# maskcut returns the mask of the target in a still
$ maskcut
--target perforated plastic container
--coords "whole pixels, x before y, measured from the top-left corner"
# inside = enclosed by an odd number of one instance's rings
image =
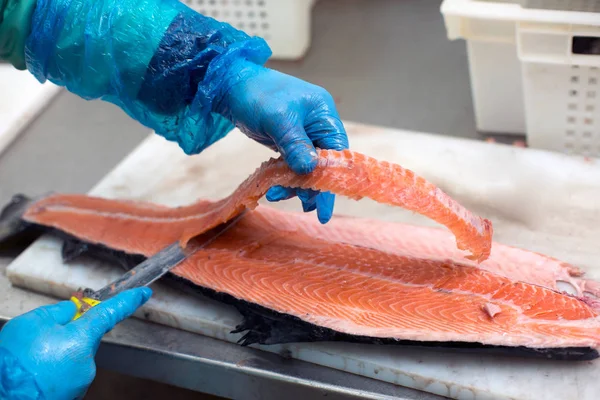
[[[297,59],[303,57],[310,45],[311,10],[316,0],[181,0],[188,6],[204,15],[212,17],[220,21],[226,22],[250,35],[260,36],[267,41],[273,52],[273,58],[284,59]]]
[[[482,132],[526,134],[529,147],[600,157],[600,1],[570,0],[444,0],[441,9],[445,22],[449,39],[464,38],[467,42],[471,82],[477,126]]]

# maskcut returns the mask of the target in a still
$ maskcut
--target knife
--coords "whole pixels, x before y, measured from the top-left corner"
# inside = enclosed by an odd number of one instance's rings
[[[77,312],[73,320],[79,319],[85,312],[106,300],[126,290],[139,287],[147,286],[156,281],[197,251],[208,246],[242,219],[247,211],[246,209],[232,219],[211,229],[200,236],[207,239],[203,241],[196,240],[184,249],[176,242],[168,246],[130,270],[114,281],[97,291],[87,288],[76,293],[69,299],[77,306]]]

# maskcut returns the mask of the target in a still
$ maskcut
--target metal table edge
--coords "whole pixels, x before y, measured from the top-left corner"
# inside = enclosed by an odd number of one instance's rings
[[[156,381],[191,390],[234,399],[280,399],[284,397],[288,400],[324,397],[328,399],[355,399],[442,400],[440,396],[293,359],[285,359],[278,355],[200,335],[144,321],[131,319],[122,323],[103,339],[96,358],[99,367],[136,377]],[[150,325],[156,334],[149,340],[141,340],[142,333]],[[0,314],[0,329],[10,319]]]

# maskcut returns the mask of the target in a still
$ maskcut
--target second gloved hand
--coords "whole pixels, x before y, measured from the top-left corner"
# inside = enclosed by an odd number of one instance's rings
[[[341,150],[348,148],[348,139],[331,95],[324,89],[288,75],[246,61],[240,60],[231,66],[225,78],[225,90],[217,106],[217,111],[235,123],[246,135],[262,144],[280,152],[292,170],[300,175],[312,172],[317,164],[317,154],[315,148]],[[317,210],[319,220],[323,223],[328,222],[333,214],[334,194],[280,187],[273,187],[267,194],[268,201],[278,201],[288,199],[297,195],[302,201],[304,212]]]
[[[57,304],[41,307],[9,321],[0,332],[0,399],[42,399],[71,400],[83,396],[95,377],[96,368],[94,358],[102,337],[117,324],[131,315],[148,300],[153,292],[148,288],[140,288],[124,292],[94,307],[76,321],[72,321],[77,309],[72,301],[64,301]]]

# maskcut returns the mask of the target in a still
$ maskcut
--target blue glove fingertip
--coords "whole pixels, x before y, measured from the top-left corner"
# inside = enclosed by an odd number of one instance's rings
[[[329,222],[332,217],[335,200],[335,195],[329,192],[322,192],[317,196],[316,201],[317,213],[320,223],[325,224]]]
[[[153,290],[151,288],[145,287],[146,288],[142,288],[143,301],[143,305],[144,304],[151,298],[153,294]]]
[[[75,321],[90,332],[90,337],[99,341],[104,334],[113,329],[115,325],[130,317],[144,304],[148,301],[152,294],[152,290],[147,287],[142,287],[131,289],[123,292],[101,303],[90,310],[80,319]]]
[[[317,207],[316,199],[317,195],[317,192],[310,190],[298,190],[297,193],[299,199],[301,200],[304,213],[305,212],[309,212],[314,211]]]
[[[302,203],[303,211],[306,213],[314,211],[317,207],[316,202],[306,202],[302,201]]]
[[[130,314],[146,303],[149,300],[153,293],[152,289],[148,287],[140,287],[128,290],[113,298],[116,300],[118,299],[124,307],[125,314]]]
[[[348,141],[344,135],[335,136],[327,137],[322,140],[317,144],[320,148],[340,151],[348,148]]]
[[[143,287],[138,290],[140,290],[142,299],[141,300],[141,305],[145,304],[151,297],[153,294],[153,292],[151,288],[147,287]]]
[[[281,186],[275,186],[270,188],[266,195],[267,200],[271,202],[276,202],[286,200],[291,198],[295,196],[295,190],[290,188],[286,188]]]
[[[349,148],[349,143],[348,138],[342,123],[339,119],[335,119],[336,123],[332,126],[327,134],[322,134],[317,138],[315,138],[314,143],[318,148],[335,150],[340,151]]]
[[[291,169],[297,174],[303,175],[311,173],[316,168],[318,161],[318,156],[313,145],[307,140],[307,143],[299,142],[285,155],[286,160]]]

